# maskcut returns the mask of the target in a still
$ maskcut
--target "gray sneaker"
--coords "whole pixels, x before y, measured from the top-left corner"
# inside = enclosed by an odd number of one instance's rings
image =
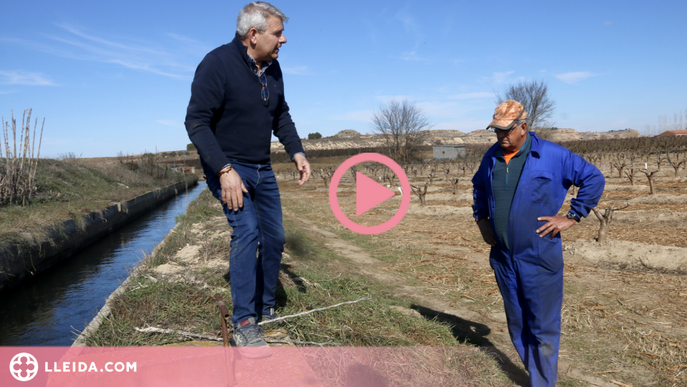
[[[268,323],[272,326],[276,326],[281,325],[282,321],[284,320],[280,320],[274,323],[271,323],[272,321],[273,320],[278,318],[279,317],[278,313],[273,309],[275,308],[269,308],[267,312],[265,312],[260,316],[259,317],[259,322]]]
[[[239,326],[234,329],[234,342],[239,351],[242,356],[255,359],[259,358],[263,358],[271,356],[271,349],[261,335],[264,331],[260,326],[256,324],[254,318],[248,318],[239,323]]]

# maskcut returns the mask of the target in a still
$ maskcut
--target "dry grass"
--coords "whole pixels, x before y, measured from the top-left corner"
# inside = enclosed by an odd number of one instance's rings
[[[43,239],[53,229],[55,224],[73,218],[78,224],[83,223],[83,216],[88,213],[101,211],[110,205],[123,202],[156,189],[181,181],[190,181],[198,179],[196,175],[183,175],[171,172],[161,179],[156,179],[141,171],[134,171],[123,164],[112,161],[97,161],[91,160],[82,163],[79,159],[71,159],[62,161],[46,159],[40,159],[37,164],[36,183],[37,189],[28,206],[8,205],[0,207],[0,224],[12,226],[0,228],[0,247],[6,244],[31,243]]]
[[[393,287],[375,282],[351,269],[350,264],[327,246],[325,239],[312,234],[299,223],[286,219],[287,243],[282,264],[277,304],[279,315],[288,315],[365,297],[373,299],[287,320],[283,327],[290,339],[305,342],[336,343],[354,347],[331,351],[327,348],[307,359],[325,385],[335,385],[342,381],[355,382],[360,377],[378,377],[389,385],[461,386],[503,386],[509,384],[490,356],[472,346],[459,344],[456,340],[451,326],[437,320],[404,314],[394,308],[409,310],[412,300],[397,296]],[[225,260],[229,252],[228,235],[220,226],[228,227],[215,200],[206,190],[191,205],[173,232],[134,275],[126,292],[112,305],[112,314],[88,341],[90,345],[157,345],[188,340],[179,336],[158,334],[144,335],[133,328],[155,326],[215,336],[219,333],[216,305],[209,301],[211,295],[219,291],[231,311],[231,299],[224,269],[209,264],[218,260]],[[186,265],[182,275],[161,277],[154,269],[160,264],[178,261],[175,254],[187,245],[199,246],[196,263]],[[353,356],[344,355],[349,348],[355,352]],[[396,244],[397,249],[405,249],[410,246]]]
[[[597,270],[569,265],[565,272],[573,276],[590,276],[603,275],[608,285],[605,291],[595,294],[576,285],[569,286],[563,308],[562,321],[563,330],[567,335],[563,338],[595,364],[595,368],[618,369],[621,374],[632,374],[634,370],[648,369],[659,385],[673,385],[672,382],[686,379],[678,379],[687,361],[687,351],[685,327],[687,300],[679,296],[682,282],[681,276],[636,272],[618,272],[611,270]],[[623,284],[631,284],[643,290],[630,293],[622,290]],[[624,278],[620,280],[608,273],[621,274]],[[636,380],[642,379],[637,375]]]

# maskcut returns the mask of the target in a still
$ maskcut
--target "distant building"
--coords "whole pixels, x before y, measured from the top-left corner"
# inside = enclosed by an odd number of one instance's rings
[[[670,130],[660,134],[659,136],[664,137],[670,137],[687,136],[687,130]]]
[[[466,145],[433,145],[433,159],[455,159],[459,157],[463,158],[466,157]]]

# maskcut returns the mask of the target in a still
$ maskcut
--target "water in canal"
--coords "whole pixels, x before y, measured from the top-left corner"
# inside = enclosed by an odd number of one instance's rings
[[[126,278],[131,269],[137,265],[144,255],[151,252],[164,238],[175,225],[175,217],[184,213],[189,203],[195,199],[206,186],[203,182],[182,193],[111,234],[98,241],[35,278],[0,296],[0,346],[69,346],[78,335],[99,311],[107,298]]]

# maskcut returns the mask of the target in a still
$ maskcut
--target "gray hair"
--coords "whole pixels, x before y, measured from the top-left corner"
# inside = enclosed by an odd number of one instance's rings
[[[242,39],[246,37],[248,33],[252,28],[256,28],[259,33],[264,33],[268,27],[267,19],[271,16],[279,18],[283,22],[288,21],[288,18],[276,7],[266,2],[260,1],[255,1],[245,6],[239,13],[237,20],[237,25],[236,34]]]

